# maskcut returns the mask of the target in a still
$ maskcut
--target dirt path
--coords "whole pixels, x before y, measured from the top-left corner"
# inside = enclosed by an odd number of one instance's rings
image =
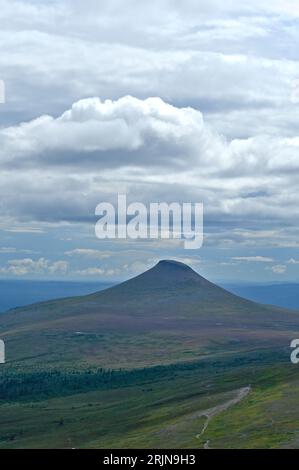
[[[221,404],[211,408],[203,410],[196,414],[196,418],[204,416],[207,418],[202,429],[200,433],[196,435],[196,439],[200,439],[206,430],[212,418],[227,410],[229,408],[235,405],[241,401],[247,396],[251,389],[250,385],[237,390],[237,396]],[[205,449],[209,449],[209,440],[205,442],[204,447]]]

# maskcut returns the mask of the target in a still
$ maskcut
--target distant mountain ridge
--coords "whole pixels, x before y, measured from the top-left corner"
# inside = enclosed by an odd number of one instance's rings
[[[239,296],[249,299],[255,302],[270,304],[290,309],[299,310],[299,284],[287,282],[285,283],[263,284],[229,283],[221,284],[224,288]]]

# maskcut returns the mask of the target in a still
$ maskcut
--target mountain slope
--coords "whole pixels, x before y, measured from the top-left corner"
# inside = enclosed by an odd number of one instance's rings
[[[50,364],[58,361],[68,364],[94,364],[109,367],[161,364],[198,358],[208,354],[220,353],[224,345],[226,350],[257,347],[288,346],[290,339],[295,338],[299,327],[299,313],[258,304],[238,297],[208,281],[184,264],[173,261],[164,260],[143,274],[106,290],[90,295],[41,303],[14,310],[1,315],[0,320],[0,337],[6,340],[8,361],[30,364],[40,362]]]

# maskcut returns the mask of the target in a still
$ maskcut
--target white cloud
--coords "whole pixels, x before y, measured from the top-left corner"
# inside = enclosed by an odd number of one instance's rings
[[[273,259],[269,257],[257,256],[239,256],[237,257],[232,257],[232,260],[238,261],[255,262],[270,263],[275,261]]]
[[[195,171],[194,180],[203,172],[211,176],[210,186],[216,185],[217,177],[243,177],[238,183],[237,190],[248,188],[254,190],[254,184],[249,178],[254,174],[260,184],[263,178],[279,176],[299,168],[297,156],[299,145],[299,137],[289,138],[260,135],[247,139],[238,139],[228,142],[206,124],[200,111],[190,108],[177,108],[166,103],[159,98],[150,98],[141,100],[128,96],[115,101],[107,100],[103,103],[98,97],[79,101],[57,119],[47,116],[13,127],[0,129],[1,150],[0,158],[7,171],[14,166],[23,167],[42,166],[78,168],[88,173],[92,164],[92,170],[112,168],[141,167],[173,166],[183,168],[188,176],[188,165],[192,165],[192,171]],[[258,193],[254,196],[249,193],[247,198],[258,197]]]
[[[206,124],[201,113],[193,108],[179,108],[170,105],[157,98],[141,100],[128,96],[115,101],[102,101],[97,98],[82,100],[75,104],[58,118],[45,117],[13,127],[0,129],[0,160],[3,168],[0,193],[4,215],[20,219],[58,221],[77,221],[92,220],[95,206],[100,202],[110,200],[117,189],[128,193],[129,199],[142,202],[176,200],[179,193],[182,201],[204,201],[206,214],[215,217],[232,217],[242,220],[292,220],[299,214],[297,189],[299,164],[298,160],[299,138],[260,135],[247,139],[235,139],[229,142]],[[23,198],[19,198],[15,188],[22,192]]]
[[[3,230],[6,232],[17,233],[39,234],[44,233],[44,229],[43,229],[39,227],[35,227],[19,226],[15,225],[14,227],[3,227]]]
[[[1,49],[0,68],[8,87],[7,119],[25,120],[32,116],[48,113],[56,115],[70,103],[87,96],[97,96],[117,98],[128,93],[143,99],[147,96],[157,96],[176,104],[186,103],[204,110],[220,131],[230,136],[243,136],[254,135],[257,129],[270,130],[272,134],[296,132],[298,114],[290,101],[291,83],[299,74],[296,52],[298,44],[297,9],[295,2],[264,2],[251,1],[249,5],[234,1],[224,3],[219,0],[209,2],[189,0],[183,3],[175,1],[128,2],[104,0],[98,2],[87,0],[82,8],[82,2],[63,0],[50,5],[41,2],[0,0],[0,19],[2,26],[0,36]],[[293,130],[284,127],[286,121]]]
[[[80,276],[101,276],[108,273],[105,273],[105,270],[102,269],[97,267],[90,267],[88,268],[74,271],[74,274],[76,274]]]
[[[271,267],[272,272],[276,274],[284,274],[286,272],[287,268],[285,265],[276,265]]]
[[[68,262],[67,262],[63,260],[59,260],[54,262],[48,266],[48,269],[51,274],[58,273],[66,273],[68,269]]]
[[[200,160],[201,156],[204,163],[207,158],[215,157],[215,152],[222,149],[222,140],[204,124],[202,114],[190,108],[177,108],[166,103],[159,98],[150,98],[142,100],[127,96],[115,101],[107,100],[103,102],[98,98],[92,98],[79,101],[69,110],[56,119],[49,116],[43,116],[33,121],[8,128],[0,129],[0,140],[2,147],[0,154],[1,161],[9,167],[16,165],[41,165],[79,167],[86,171],[91,164],[95,168],[131,166],[152,166],[180,162],[185,154],[189,162],[195,159],[193,145]]]
[[[0,247],[0,253],[3,254],[21,253],[31,254],[36,253],[35,251],[31,250],[24,249],[20,249],[15,247]]]
[[[111,252],[104,252],[100,250],[82,248],[78,248],[68,251],[66,251],[64,255],[72,257],[75,256],[84,257],[94,259],[108,259],[114,254]]]
[[[43,274],[48,273],[53,274],[60,273],[65,273],[68,268],[68,262],[61,260],[55,262],[51,262],[47,259],[42,257],[35,261],[31,258],[17,259],[9,260],[5,266],[0,268],[0,273],[18,276],[23,276],[31,274]]]
[[[204,202],[206,219],[217,221],[217,234],[207,233],[206,242],[230,249],[235,243],[243,247],[297,247],[299,239],[293,224],[299,215],[298,194],[298,130],[299,106],[292,101],[292,84],[299,76],[297,53],[299,45],[297,1],[264,0],[245,2],[212,0],[179,2],[170,0],[145,2],[111,0],[95,1],[62,0],[49,3],[26,0],[0,0],[0,78],[6,81],[7,96],[0,133],[0,199],[1,227],[9,234],[41,234],[53,224],[90,222],[98,202],[112,200],[115,190],[128,193],[129,200],[195,200]],[[224,229],[232,222],[234,230]]]

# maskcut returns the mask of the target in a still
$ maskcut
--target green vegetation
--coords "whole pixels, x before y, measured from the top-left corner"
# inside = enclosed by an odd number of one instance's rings
[[[296,369],[288,363],[278,365],[271,351],[257,351],[241,358],[233,356],[220,361],[189,364],[178,364],[173,366],[131,371],[71,371],[46,373],[42,372],[24,374],[18,371],[10,372],[1,378],[1,387],[10,380],[14,380],[6,390],[14,390],[15,396],[7,397],[0,403],[0,448],[53,447],[125,448],[176,447],[183,448],[202,447],[207,440],[211,447],[269,447],[292,446],[299,437],[298,423],[299,415],[299,382]],[[198,438],[205,422],[204,416],[199,416],[200,412],[225,402],[234,396],[237,390],[251,383],[251,392],[241,402],[212,418],[204,434]]]

